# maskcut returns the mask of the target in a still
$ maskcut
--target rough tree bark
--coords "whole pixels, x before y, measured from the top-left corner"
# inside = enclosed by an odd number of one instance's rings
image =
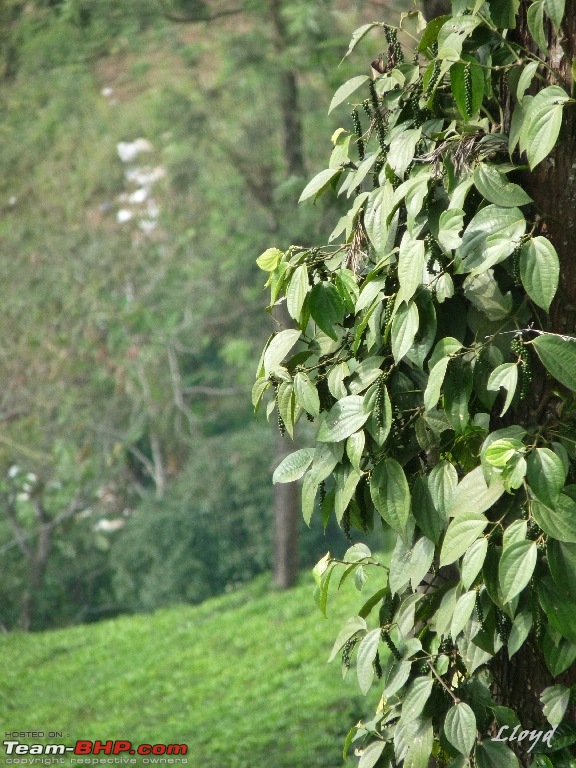
[[[286,589],[294,585],[298,572],[298,544],[299,500],[297,483],[276,484],[274,492],[274,556],[273,571],[275,585],[281,589]],[[280,71],[278,96],[281,115],[283,138],[283,153],[286,176],[305,177],[302,118],[297,74],[291,68]],[[269,12],[279,61],[282,61],[288,42],[288,34],[282,13],[282,0],[269,0]],[[286,438],[279,435],[277,439],[275,462],[276,466],[292,450]],[[284,304],[275,317],[280,326],[287,327],[291,324]]]
[[[525,174],[523,184],[541,213],[541,229],[556,247],[560,262],[560,285],[549,316],[548,330],[556,333],[574,335],[576,331],[576,111],[572,106],[564,109],[564,124],[558,145],[551,157],[538,165],[533,172]],[[493,672],[497,681],[499,700],[519,710],[523,729],[545,729],[539,696],[544,688],[558,682],[569,686],[576,683],[576,663],[557,680],[553,680],[537,647],[533,644],[524,647],[510,661],[504,650],[494,659]],[[559,83],[568,94],[575,95],[570,63],[576,58],[576,0],[567,0],[563,32],[560,36],[555,33],[550,22],[545,21],[550,53],[547,60],[559,78]],[[516,414],[516,423],[526,420],[537,420],[541,422],[552,414],[557,402],[552,394],[546,376],[542,374],[539,378],[534,399],[523,413]],[[516,41],[525,47],[532,47],[527,22],[528,0],[522,0],[516,37]],[[530,760],[525,752],[518,751],[518,756],[523,766],[530,765]],[[570,719],[576,721],[576,709],[571,705]]]

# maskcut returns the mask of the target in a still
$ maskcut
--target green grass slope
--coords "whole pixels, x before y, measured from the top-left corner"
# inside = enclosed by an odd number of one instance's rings
[[[312,580],[307,576],[303,585],[286,592],[272,590],[267,579],[259,579],[247,587],[196,606],[173,607],[153,614],[128,617],[56,631],[25,635],[17,633],[1,636],[0,710],[2,731],[63,731],[63,739],[22,739],[23,743],[58,741],[72,746],[77,740],[129,739],[133,744],[184,743],[188,745],[187,765],[202,768],[331,768],[342,764],[341,751],[345,730],[373,707],[359,696],[353,673],[343,681],[337,666],[325,663],[338,628],[360,600],[344,594],[336,598],[328,620],[323,617],[312,601]],[[0,762],[6,758],[0,745]],[[148,762],[137,758],[136,766]]]

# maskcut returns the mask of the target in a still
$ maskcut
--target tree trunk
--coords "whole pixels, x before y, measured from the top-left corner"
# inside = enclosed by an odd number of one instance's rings
[[[556,247],[560,263],[560,286],[549,315],[548,331],[572,335],[576,332],[576,111],[571,105],[564,109],[564,124],[558,145],[554,153],[524,177],[523,185],[533,199],[537,210],[542,213],[541,229]],[[536,644],[528,642],[510,661],[504,648],[493,661],[492,670],[496,679],[497,695],[500,702],[514,707],[519,713],[523,729],[547,729],[539,696],[545,688],[557,682],[569,686],[576,682],[576,664],[555,680],[548,671],[541,653]],[[544,21],[549,43],[550,55],[547,59],[560,76],[559,84],[573,96],[571,63],[576,55],[576,0],[567,0],[562,36],[556,35],[549,21]],[[516,415],[516,423],[522,423],[523,419],[545,419],[540,403],[549,403],[546,377],[542,375],[537,401],[531,403],[533,409]],[[522,0],[516,37],[516,41],[526,48],[533,47],[527,24],[528,0]],[[531,757],[519,749],[517,753],[522,766],[530,765]],[[576,713],[572,704],[568,716],[574,722]],[[546,72],[542,66],[539,72],[546,77]]]
[[[276,484],[274,495],[274,581],[279,588],[286,589],[294,585],[298,574],[298,544],[299,496],[297,482],[285,484]],[[296,73],[289,68],[280,72],[278,94],[283,134],[283,152],[286,176],[304,177],[305,172],[302,119],[298,81]],[[282,14],[282,0],[269,0],[269,11],[274,33],[276,51],[281,62],[288,45],[288,34]],[[279,435],[277,439],[275,460],[276,466],[292,450],[286,438]],[[276,314],[276,319],[282,327],[290,327],[291,320],[283,304]]]

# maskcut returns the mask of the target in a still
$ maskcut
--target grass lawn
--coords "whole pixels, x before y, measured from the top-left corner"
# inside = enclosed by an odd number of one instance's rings
[[[128,740],[135,744],[188,744],[187,764],[196,768],[332,768],[342,764],[341,749],[347,728],[372,712],[377,689],[365,700],[359,694],[353,670],[343,682],[337,662],[330,666],[325,663],[335,636],[346,617],[356,611],[367,596],[346,590],[334,600],[327,620],[312,602],[312,578],[307,574],[302,585],[286,592],[273,591],[267,579],[260,579],[237,591],[196,606],[178,606],[156,612],[36,634],[13,633],[0,637],[3,672],[0,681],[0,706],[2,732],[43,730],[45,739],[22,739],[22,743],[59,742],[72,746],[77,740]],[[47,739],[48,731],[63,731],[62,739]],[[137,756],[135,765],[142,766],[147,762]],[[0,760],[7,760],[0,747]]]

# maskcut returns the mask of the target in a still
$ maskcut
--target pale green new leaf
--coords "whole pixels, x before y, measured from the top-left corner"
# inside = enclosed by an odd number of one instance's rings
[[[257,265],[264,271],[273,272],[276,268],[283,254],[278,248],[269,248],[260,255],[256,260]]]
[[[470,753],[474,744],[476,737],[476,719],[474,713],[468,704],[464,702],[459,702],[450,709],[447,714],[444,723],[444,732],[447,739],[457,751],[466,756]]]
[[[443,543],[440,555],[440,566],[448,565],[461,557],[472,543],[482,534],[488,523],[487,519],[482,513],[469,511],[461,514],[452,520],[446,532]]]
[[[576,338],[545,333],[534,339],[533,345],[542,363],[552,376],[563,385],[576,392]]]
[[[500,587],[502,591],[504,602],[508,603],[526,587],[530,580],[535,569],[537,558],[537,547],[535,541],[518,541],[503,549],[498,571]]]
[[[522,283],[531,299],[547,312],[556,293],[559,279],[559,259],[555,249],[548,239],[542,236],[537,236],[523,245],[520,255],[520,272]]]
[[[506,397],[502,411],[500,415],[503,416],[509,408],[512,402],[516,389],[518,381],[518,365],[515,363],[504,363],[492,371],[487,384],[487,389],[493,391],[498,391],[502,386],[506,391]]]
[[[368,76],[363,75],[361,76],[357,76],[350,79],[340,86],[334,94],[329,107],[328,114],[339,105],[345,101],[353,93],[362,85],[369,80]]]
[[[304,475],[311,463],[315,452],[315,448],[303,448],[292,453],[285,457],[275,470],[272,479],[274,484],[281,483],[288,483],[299,479]]]

